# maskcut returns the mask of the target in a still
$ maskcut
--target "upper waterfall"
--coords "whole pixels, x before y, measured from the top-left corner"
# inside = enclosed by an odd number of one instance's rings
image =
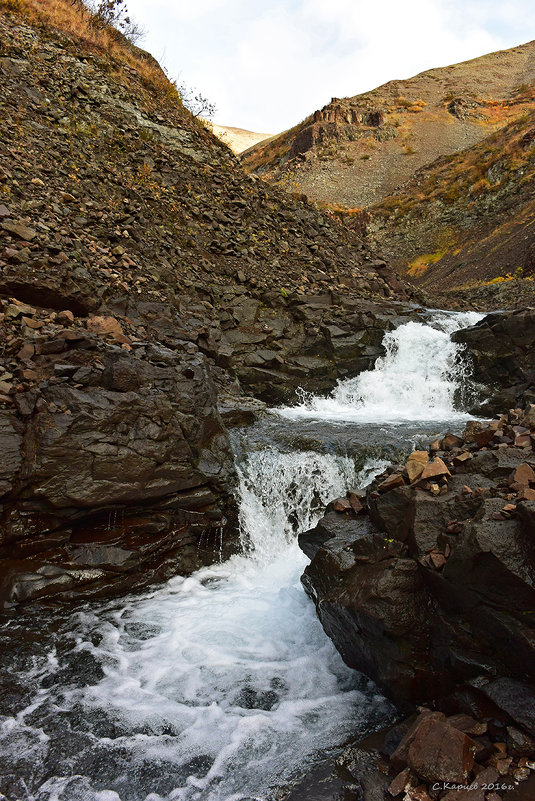
[[[366,371],[354,378],[340,381],[328,398],[304,394],[301,405],[280,409],[279,413],[288,417],[309,416],[344,421],[372,422],[376,421],[447,420],[463,413],[457,408],[456,397],[462,390],[467,378],[467,366],[462,357],[462,348],[451,340],[450,336],[454,331],[474,324],[484,316],[475,312],[452,313],[439,312],[430,319],[429,324],[411,321],[384,335],[383,344],[386,354],[378,359],[373,370]]]

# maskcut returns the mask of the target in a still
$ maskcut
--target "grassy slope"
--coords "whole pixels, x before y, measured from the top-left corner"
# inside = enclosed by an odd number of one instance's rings
[[[453,156],[442,158],[420,172],[402,189],[371,209],[370,233],[386,253],[392,256],[396,267],[417,285],[431,292],[465,294],[507,305],[533,301],[535,264],[535,112],[531,111],[490,136],[476,146]]]

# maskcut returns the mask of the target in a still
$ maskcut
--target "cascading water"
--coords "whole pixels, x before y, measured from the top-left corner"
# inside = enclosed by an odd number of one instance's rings
[[[125,602],[86,608],[67,620],[61,632],[62,654],[53,647],[23,673],[30,697],[16,715],[6,715],[0,723],[0,751],[7,756],[5,770],[15,771],[37,790],[29,796],[33,801],[232,801],[268,798],[269,788],[304,766],[319,752],[387,719],[391,708],[364,679],[345,667],[321,628],[312,605],[301,588],[300,575],[307,560],[296,544],[295,533],[315,524],[326,502],[359,483],[354,461],[348,457],[310,452],[282,453],[272,446],[249,454],[239,467],[242,532],[246,554],[200,571],[188,578],[175,578],[163,588]],[[76,677],[76,666],[82,664],[88,681],[82,685]]]
[[[374,370],[340,384],[329,399],[309,398],[301,407],[278,410],[236,441],[243,554],[147,593],[104,604],[87,604],[74,614],[23,613],[10,619],[4,633],[3,697],[0,701],[0,794],[22,801],[264,801],[274,798],[271,789],[308,767],[317,755],[383,723],[392,712],[388,704],[364,678],[346,668],[322,629],[298,579],[307,560],[296,544],[296,533],[315,525],[326,503],[349,489],[366,483],[386,465],[381,459],[401,443],[406,447],[440,432],[425,421],[461,419],[454,409],[454,394],[464,375],[457,350],[448,338],[451,331],[474,322],[479,315],[440,315],[429,326],[409,322],[385,336],[386,354]],[[395,423],[395,433],[384,424]]]
[[[328,502],[351,486],[356,486],[358,482],[354,460],[346,456],[336,456],[308,451],[284,453],[273,447],[268,447],[261,451],[249,455],[244,464],[238,466],[240,486],[240,522],[244,547],[255,561],[271,563],[282,549],[295,546],[296,532],[302,532],[314,526]]]
[[[360,422],[450,420],[457,416],[467,416],[455,409],[456,394],[461,391],[466,380],[466,366],[461,357],[460,348],[449,337],[455,330],[475,324],[483,315],[474,312],[456,313],[442,312],[432,318],[428,325],[411,321],[386,334],[383,340],[386,355],[378,359],[374,369],[361,373],[358,377],[340,382],[328,399],[306,395],[302,404],[281,410],[282,415],[296,418],[310,416],[336,420]]]

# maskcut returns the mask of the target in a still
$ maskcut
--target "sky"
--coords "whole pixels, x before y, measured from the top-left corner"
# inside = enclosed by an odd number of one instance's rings
[[[129,15],[148,32],[140,45],[151,52],[167,70],[170,78],[197,90],[217,107],[213,122],[271,134],[287,130],[334,97],[354,96],[391,80],[407,78],[430,68],[444,66],[535,39],[535,3],[531,0],[278,0],[272,2],[248,0],[127,0]]]

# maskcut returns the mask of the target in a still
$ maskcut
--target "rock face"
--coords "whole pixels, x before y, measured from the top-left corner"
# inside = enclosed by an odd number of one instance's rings
[[[489,314],[475,326],[456,332],[452,336],[453,340],[463,344],[472,356],[473,368],[472,373],[474,380],[484,387],[485,403],[478,408],[483,413],[494,413],[503,408],[515,408],[526,403],[535,401],[535,310],[528,308],[516,312],[494,313]]]
[[[10,604],[46,596],[68,599],[138,588],[178,572],[186,573],[206,562],[216,559],[224,541],[224,554],[236,546],[234,501],[231,496],[234,472],[228,437],[217,410],[215,390],[204,358],[190,342],[171,349],[156,344],[138,343],[127,350],[94,333],[71,328],[57,331],[55,338],[33,343],[32,366],[36,385],[14,395],[15,408],[0,411],[0,441],[5,455],[1,472],[2,513],[0,556],[2,566],[1,599]]]
[[[531,409],[495,419],[487,428],[476,422],[468,425],[462,443],[450,436],[434,444],[427,464],[441,467],[425,478],[402,466],[374,481],[367,495],[369,515],[329,511],[315,530],[301,537],[302,548],[314,558],[302,577],[306,589],[315,600],[321,622],[348,664],[367,673],[398,703],[410,705],[446,695],[459,683],[481,676],[506,675],[518,681],[535,680],[535,656],[532,614],[535,601],[535,552],[533,547],[535,482],[533,447],[535,431]]]
[[[338,379],[353,376],[364,370],[372,368],[377,358],[385,353],[381,343],[385,332],[394,328],[402,321],[424,319],[416,308],[401,304],[371,303],[360,298],[354,291],[289,296],[285,298],[276,293],[265,293],[261,301],[228,289],[213,300],[213,304],[218,310],[218,320],[212,325],[212,353],[218,366],[234,375],[246,391],[269,403],[279,403],[295,399],[298,386],[316,393],[330,391]],[[201,340],[198,345],[210,354]]]

